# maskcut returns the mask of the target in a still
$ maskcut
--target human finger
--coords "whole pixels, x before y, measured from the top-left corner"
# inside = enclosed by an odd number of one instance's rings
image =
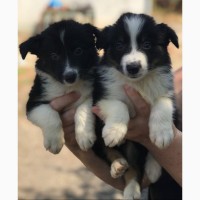
[[[66,141],[73,138],[74,140],[75,138],[75,128],[73,124],[68,126],[63,127],[64,135]]]
[[[127,85],[125,85],[124,88],[127,95],[130,99],[132,102],[134,106],[134,110],[135,108],[136,113],[147,114],[145,113],[149,112],[149,105],[147,103],[136,90],[131,87]]]
[[[101,119],[103,120],[103,114],[102,116],[101,111],[99,107],[97,106],[93,106],[92,108],[92,112],[96,115]]]
[[[142,180],[142,187],[143,189],[148,187],[151,183],[146,174],[147,173],[145,173]]]
[[[54,99],[50,102],[51,107],[55,110],[59,112],[63,110],[64,108],[69,107],[76,101],[80,98],[80,94],[76,92],[71,92],[71,93],[64,95],[60,97],[58,97]]]
[[[77,109],[73,108],[69,110],[64,112],[60,115],[63,127],[64,127],[74,124],[74,117],[76,110]]]

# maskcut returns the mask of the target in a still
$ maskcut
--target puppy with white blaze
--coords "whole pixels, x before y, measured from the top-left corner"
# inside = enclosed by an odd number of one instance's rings
[[[114,25],[106,27],[102,30],[101,36],[97,42],[98,47],[104,49],[104,55],[102,59],[101,65],[97,70],[97,77],[95,81],[93,97],[94,99],[94,104],[98,106],[104,119],[105,125],[101,124],[103,131],[97,130],[97,134],[102,136],[106,146],[111,147],[119,146],[112,151],[116,151],[111,153],[112,149],[105,152],[107,158],[111,163],[111,175],[115,178],[121,176],[125,173],[126,186],[124,192],[124,199],[137,199],[141,197],[140,188],[141,180],[145,171],[148,177],[152,183],[157,181],[161,173],[161,167],[147,151],[146,149],[138,144],[130,142],[122,143],[127,132],[128,124],[129,120],[135,116],[135,112],[134,107],[125,93],[123,88],[125,84],[137,90],[142,96],[151,106],[151,110],[149,124],[150,140],[159,148],[165,148],[171,143],[174,137],[173,128],[173,117],[175,109],[174,100],[173,78],[170,57],[166,47],[171,41],[178,49],[178,39],[176,34],[170,27],[165,24],[157,24],[153,18],[144,14],[124,13],[117,21]]]
[[[32,53],[38,57],[35,67],[36,67],[36,75],[33,86],[30,92],[26,108],[27,112],[27,116],[30,121],[41,128],[44,136],[44,145],[46,149],[55,154],[59,153],[64,143],[64,135],[62,131],[61,121],[58,113],[49,106],[50,101],[56,97],[75,91],[81,94],[80,99],[75,104],[76,109],[75,120],[75,125],[76,139],[81,149],[86,150],[92,146],[96,138],[94,131],[94,118],[91,111],[92,101],[91,97],[93,80],[93,69],[98,61],[98,55],[95,43],[95,38],[99,31],[93,26],[89,24],[81,24],[72,20],[64,20],[51,25],[40,34],[30,38],[20,45],[20,52],[24,60],[28,52]]]

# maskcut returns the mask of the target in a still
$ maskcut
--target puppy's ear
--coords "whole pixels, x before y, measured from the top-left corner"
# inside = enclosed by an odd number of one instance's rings
[[[178,48],[179,48],[178,37],[173,29],[166,25],[167,24],[162,23],[160,24],[158,24],[156,28],[157,28],[159,35],[159,39],[160,41],[163,45],[168,46],[168,45],[170,41]]]
[[[29,51],[30,53],[38,56],[39,54],[41,40],[41,36],[40,35],[36,35],[36,36],[30,38],[26,41],[22,43],[21,43],[19,47],[22,58],[25,59],[26,56]]]
[[[94,38],[94,39],[97,49],[99,49],[99,47],[97,45],[98,41],[100,37],[100,30],[96,27],[88,23],[86,24],[84,24],[84,25],[88,32],[92,34]]]
[[[101,49],[107,49],[110,44],[110,41],[112,37],[112,34],[113,26],[108,26],[106,27],[101,31],[99,39],[97,40],[97,44],[100,50]]]

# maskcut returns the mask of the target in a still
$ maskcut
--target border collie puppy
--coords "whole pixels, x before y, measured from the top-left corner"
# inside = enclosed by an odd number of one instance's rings
[[[149,124],[150,140],[159,148],[165,148],[171,143],[174,137],[173,130],[173,115],[175,110],[174,99],[173,78],[170,57],[166,48],[171,41],[178,49],[178,39],[176,33],[169,27],[165,24],[157,24],[152,17],[142,14],[124,13],[117,21],[114,25],[106,27],[102,31],[102,37],[97,42],[97,46],[104,49],[104,54],[101,65],[97,70],[97,77],[95,84],[93,96],[95,105],[99,107],[104,118],[105,124],[101,134],[104,140],[105,145],[109,147],[113,147],[122,143],[127,132],[128,123],[131,117],[135,117],[135,112],[134,107],[125,93],[123,87],[126,84],[136,89],[151,106],[151,110]],[[126,142],[120,146],[124,149],[117,148],[114,153],[106,152],[108,160],[112,162],[111,169],[111,175],[115,178],[121,176],[125,171],[126,186],[124,192],[124,199],[140,198],[140,185],[143,174],[143,168],[144,168],[151,182],[155,182],[159,177],[161,173],[161,168],[151,155],[140,145],[135,143]]]
[[[76,108],[75,121],[76,140],[82,150],[86,150],[92,146],[96,138],[94,131],[94,118],[91,111],[92,101],[91,97],[93,80],[93,68],[96,64],[98,60],[98,55],[95,43],[95,37],[98,33],[98,30],[90,24],[81,24],[72,20],[63,20],[63,21],[52,24],[40,34],[32,37],[20,45],[20,52],[24,60],[28,52],[34,54],[39,58],[36,62],[36,75],[33,86],[30,92],[26,108],[27,112],[27,116],[30,121],[41,128],[44,136],[44,145],[46,149],[55,154],[59,153],[64,143],[64,136],[61,130],[61,121],[58,113],[50,107],[49,102],[56,97],[61,96],[72,91],[76,91],[81,94],[81,98],[75,103]]]

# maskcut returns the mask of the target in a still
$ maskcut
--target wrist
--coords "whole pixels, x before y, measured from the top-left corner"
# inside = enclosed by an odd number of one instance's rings
[[[142,137],[138,140],[138,144],[139,143],[145,147],[147,148],[148,146],[152,144],[151,139],[150,141],[149,135]]]

